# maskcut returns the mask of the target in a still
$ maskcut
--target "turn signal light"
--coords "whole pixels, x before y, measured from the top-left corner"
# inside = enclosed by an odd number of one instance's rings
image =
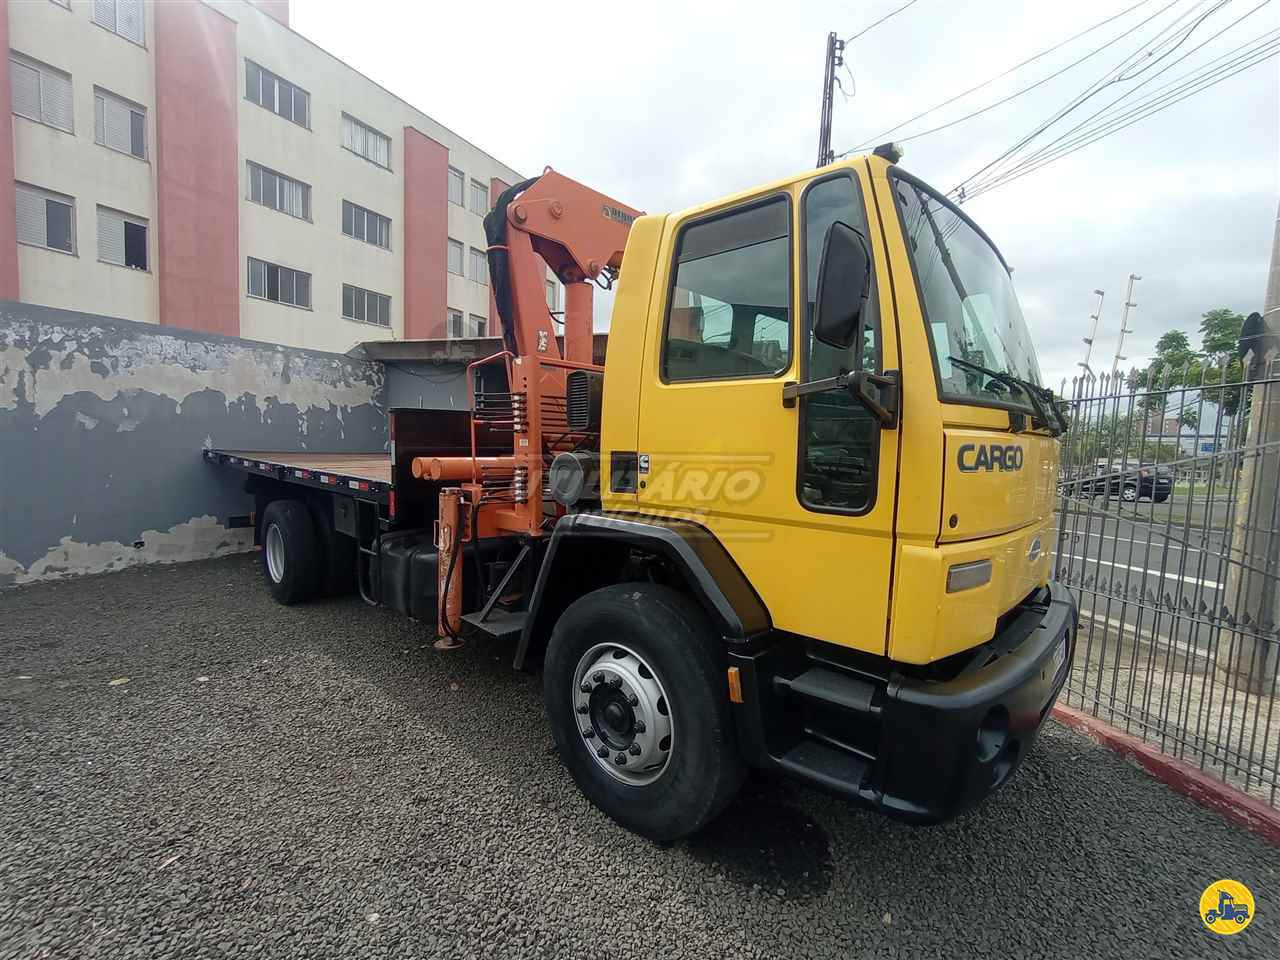
[[[992,575],[992,563],[990,559],[954,565],[948,567],[947,584],[947,592],[952,593],[975,588],[989,583]]]

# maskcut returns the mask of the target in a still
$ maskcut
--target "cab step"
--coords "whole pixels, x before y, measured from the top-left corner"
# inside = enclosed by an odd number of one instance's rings
[[[805,739],[779,758],[778,763],[786,771],[816,782],[837,793],[856,797],[868,778],[871,770],[871,763],[862,757],[813,740]]]
[[[495,639],[517,638],[524,628],[528,614],[526,610],[510,611],[496,607],[490,610],[483,610],[463,615],[461,619],[483,633]]]

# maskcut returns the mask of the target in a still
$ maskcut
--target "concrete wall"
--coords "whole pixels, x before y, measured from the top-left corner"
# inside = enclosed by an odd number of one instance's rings
[[[119,569],[141,563],[184,561],[247,549],[252,543],[251,530],[224,528],[222,520],[251,512],[253,502],[241,492],[241,476],[203,463],[201,448],[374,452],[387,448],[382,366],[329,354],[182,331],[0,300],[0,585]]]

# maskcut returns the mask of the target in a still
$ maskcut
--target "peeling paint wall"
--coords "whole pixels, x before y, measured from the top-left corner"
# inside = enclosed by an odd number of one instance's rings
[[[141,563],[185,561],[250,548],[253,532],[223,526],[228,517],[250,513],[253,501],[241,491],[242,476],[205,464],[199,452],[208,447],[287,451],[377,452],[386,449],[385,391],[381,366],[336,355],[203,334],[0,300],[0,586],[118,569]]]

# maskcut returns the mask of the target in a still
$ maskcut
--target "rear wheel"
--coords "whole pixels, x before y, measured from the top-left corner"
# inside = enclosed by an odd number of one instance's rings
[[[304,601],[314,596],[320,587],[321,577],[321,551],[315,526],[305,504],[297,500],[275,500],[268,505],[264,513],[262,533],[264,577],[273,596],[280,603],[288,605]]]
[[[700,607],[672,588],[648,583],[625,583],[602,588],[574,601],[555,626],[544,664],[544,695],[550,724],[561,757],[579,787],[593,803],[621,825],[659,842],[673,841],[694,832],[718,814],[737,791],[746,773],[734,737],[725,684],[721,643]]]
[[[1138,490],[1136,486],[1131,485],[1127,485],[1122,489],[1121,498],[1124,502],[1136,502],[1138,499]]]

